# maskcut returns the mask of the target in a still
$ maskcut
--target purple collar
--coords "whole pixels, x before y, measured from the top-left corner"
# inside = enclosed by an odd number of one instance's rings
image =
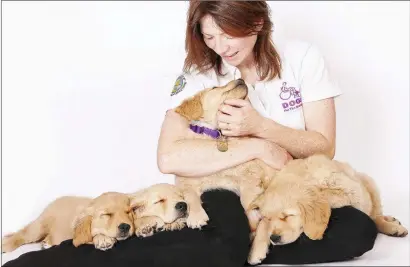
[[[219,138],[220,136],[220,131],[215,129],[212,129],[202,126],[190,124],[190,129],[194,132],[200,134],[204,134],[209,136],[215,139]]]

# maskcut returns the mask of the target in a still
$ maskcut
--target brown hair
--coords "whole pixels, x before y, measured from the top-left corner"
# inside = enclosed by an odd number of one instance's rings
[[[218,75],[222,75],[222,58],[205,44],[200,27],[200,20],[206,15],[211,15],[220,29],[229,35],[235,37],[242,37],[254,34],[258,35],[254,50],[254,58],[256,63],[256,67],[262,81],[263,79],[273,80],[277,75],[280,79],[281,60],[272,42],[271,35],[273,24],[270,19],[269,5],[264,1],[209,1],[191,0],[189,5],[187,21],[185,47],[187,55],[184,64],[184,71],[188,71],[191,67],[195,65],[201,73],[213,68]],[[257,28],[263,26],[260,30]]]

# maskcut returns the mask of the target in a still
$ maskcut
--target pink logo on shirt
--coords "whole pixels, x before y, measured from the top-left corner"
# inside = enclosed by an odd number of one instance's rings
[[[300,93],[295,87],[286,87],[287,82],[283,82],[281,89],[281,91],[279,95],[281,99],[285,101],[286,102],[282,102],[282,106],[285,112],[288,111],[293,110],[301,106],[302,105],[302,101]]]

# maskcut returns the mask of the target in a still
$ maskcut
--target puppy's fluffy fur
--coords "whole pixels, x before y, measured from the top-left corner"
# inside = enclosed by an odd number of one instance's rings
[[[43,248],[59,244],[65,240],[72,239],[75,246],[83,244],[93,244],[97,249],[104,250],[111,248],[116,241],[128,238],[134,231],[132,214],[130,209],[128,195],[115,192],[107,192],[93,199],[92,198],[68,196],[58,198],[47,206],[38,218],[17,232],[6,236],[2,240],[2,252],[10,252],[25,244],[37,242],[42,242]]]
[[[202,222],[203,217],[202,208],[199,197],[193,192],[187,189],[183,189],[171,184],[161,183],[147,187],[129,195],[130,199],[130,206],[133,211],[134,224],[136,236],[144,237],[152,235],[155,231],[166,230],[178,230],[184,228],[187,224],[191,227],[198,227],[198,222]]]
[[[330,159],[323,155],[316,155],[303,159],[291,160],[283,169],[278,172],[264,193],[259,196],[251,205],[248,212],[258,213],[261,220],[258,225],[252,225],[257,229],[248,260],[249,264],[259,264],[266,256],[270,243],[277,245],[287,244],[295,241],[303,231],[309,239],[317,240],[322,238],[327,227],[331,212],[331,208],[337,208],[350,205],[369,215],[375,222],[379,232],[392,236],[406,236],[408,232],[406,228],[401,225],[399,221],[390,216],[383,216],[381,202],[378,190],[374,181],[369,176],[354,170],[349,164]]]
[[[239,195],[244,208],[247,209],[250,204],[264,189],[268,182],[274,175],[276,171],[261,160],[256,159],[219,172],[205,177],[193,178],[177,176],[175,181],[178,186],[186,189],[193,190],[198,198],[205,191],[213,189],[224,189],[232,191]],[[248,89],[243,80],[239,79],[230,82],[224,86],[205,89],[194,95],[194,96],[184,100],[174,111],[183,116],[189,121],[198,121],[202,124],[212,129],[217,129],[217,122],[216,118],[219,106],[227,99],[245,99],[247,95]],[[200,220],[196,222],[198,227],[205,225],[208,219],[204,211],[199,212],[203,207],[197,207],[194,212],[201,213],[198,217]],[[206,135],[197,134],[193,132],[191,138],[212,140],[212,138]],[[234,142],[239,138],[230,137],[228,143]],[[256,218],[248,217],[250,221]],[[216,141],[215,139],[215,150],[216,148]]]

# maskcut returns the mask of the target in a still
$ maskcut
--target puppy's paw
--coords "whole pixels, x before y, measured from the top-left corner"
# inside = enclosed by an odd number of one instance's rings
[[[201,227],[206,225],[209,220],[209,218],[207,214],[204,209],[201,209],[197,212],[192,212],[191,211],[186,221],[188,227],[193,229],[197,228],[201,228]]]
[[[252,246],[250,253],[248,257],[248,263],[252,265],[255,265],[259,264],[265,259],[268,252],[269,247],[267,246],[261,247],[263,246],[254,247]]]
[[[171,231],[180,230],[186,227],[186,220],[185,218],[182,218],[178,219],[174,222],[173,223],[165,224],[162,228],[163,231]]]
[[[112,248],[114,245],[116,241],[116,239],[114,238],[99,234],[93,237],[93,241],[95,248],[99,249],[104,251]]]
[[[395,231],[394,232],[390,234],[390,236],[397,237],[404,237],[408,235],[408,230],[404,227],[400,225],[395,227]]]
[[[389,236],[396,237],[404,237],[408,235],[408,230],[403,226],[402,226],[400,221],[395,218],[391,216],[382,216],[384,217],[380,217],[376,220],[376,224],[378,228],[379,232],[380,232]]]
[[[146,217],[147,218],[142,218],[138,219],[135,223],[135,235],[138,237],[147,237],[151,236],[158,230],[162,227],[164,226],[164,222],[158,218],[154,218]]]
[[[386,228],[388,228],[388,232],[387,235],[397,237],[404,237],[408,235],[408,230],[403,226],[399,220],[392,216],[384,216],[384,220],[390,225]]]
[[[52,247],[52,241],[50,235],[46,235],[42,241],[41,242],[41,248],[42,250],[47,249],[51,247]]]
[[[140,228],[135,231],[135,235],[138,237],[145,237],[152,236],[154,233],[155,227],[148,225],[144,227],[142,227]]]
[[[19,244],[24,242],[22,242],[22,239],[20,243],[15,234],[8,234],[4,236],[2,240],[2,253],[5,253],[10,252],[16,249],[21,245]]]
[[[41,243],[41,249],[44,250],[50,248],[52,245],[47,242],[49,241],[43,240]]]

